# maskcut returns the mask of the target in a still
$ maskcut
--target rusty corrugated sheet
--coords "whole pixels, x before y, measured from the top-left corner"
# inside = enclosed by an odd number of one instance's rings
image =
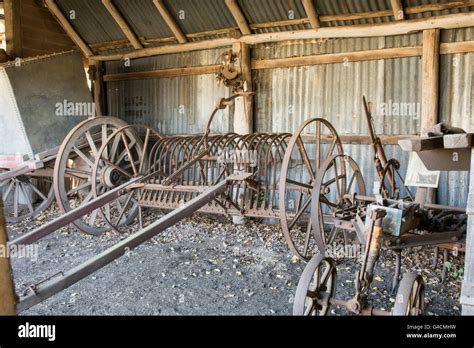
[[[229,96],[228,87],[218,86],[214,75],[201,75],[185,77],[129,81],[107,82],[108,113],[121,118],[132,124],[145,124],[153,127],[163,134],[185,134],[200,133],[204,131],[207,121],[219,98]],[[125,67],[122,62],[107,62],[105,71],[109,74],[122,72],[141,71],[187,66],[193,66],[214,64],[216,59],[224,50],[215,50],[199,51],[176,55],[166,55],[141,59],[133,60],[130,67]],[[211,130],[218,133],[231,132],[233,128],[233,110],[226,110],[217,116]]]

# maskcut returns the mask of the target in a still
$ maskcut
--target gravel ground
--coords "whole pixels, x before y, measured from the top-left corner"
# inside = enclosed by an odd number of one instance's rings
[[[305,264],[292,257],[286,246],[278,225],[266,225],[250,221],[245,225],[233,225],[226,219],[196,215],[172,227],[99,271],[42,303],[24,312],[25,315],[290,315],[296,286]],[[22,293],[29,285],[78,265],[126,237],[115,232],[93,237],[77,232],[70,226],[43,239],[38,244],[38,259],[12,258],[17,293]],[[460,315],[459,299],[461,279],[452,273],[464,265],[464,255],[450,257],[451,269],[449,278],[444,284],[440,283],[441,260],[436,271],[431,269],[433,249],[409,249],[403,252],[403,272],[408,270],[421,272],[426,282],[426,315]],[[394,259],[390,253],[383,251],[370,292],[369,301],[375,306],[389,311],[393,305],[395,295],[389,292]],[[354,294],[353,277],[360,264],[350,259],[339,259],[338,264],[337,298],[348,299]],[[11,240],[60,215],[56,209],[52,208],[36,219],[8,226]],[[348,315],[346,311],[334,307],[331,314]],[[137,226],[132,226],[131,231],[137,230]],[[157,218],[151,214],[148,219]]]

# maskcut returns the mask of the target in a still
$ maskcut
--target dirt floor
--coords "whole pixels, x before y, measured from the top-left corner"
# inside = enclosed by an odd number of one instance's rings
[[[293,298],[299,278],[305,265],[290,254],[282,236],[279,225],[267,225],[251,222],[244,225],[233,225],[227,220],[195,215],[181,222],[94,274],[38,305],[24,312],[25,315],[291,315]],[[97,237],[89,236],[78,232],[72,227],[68,227],[45,238],[38,243],[38,260],[12,258],[17,293],[21,293],[30,285],[80,264],[127,236],[113,232]],[[464,255],[450,256],[449,278],[444,284],[440,284],[441,259],[436,270],[431,269],[433,248],[408,250],[403,252],[403,272],[410,270],[420,272],[426,281],[426,315],[460,315],[459,299],[461,279],[459,271],[464,263]],[[391,253],[384,252],[376,270],[377,275],[370,289],[370,301],[375,306],[389,311],[393,305],[395,296],[390,290],[394,258]],[[337,298],[349,299],[353,294],[353,274],[360,265],[353,259],[338,259]],[[10,239],[15,238],[59,215],[58,210],[50,209],[35,220],[9,225]],[[333,307],[332,314],[348,314],[344,310]]]

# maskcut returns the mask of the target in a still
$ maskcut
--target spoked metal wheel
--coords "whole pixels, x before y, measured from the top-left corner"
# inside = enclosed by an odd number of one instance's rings
[[[151,128],[144,126],[126,126],[117,130],[104,142],[99,150],[92,172],[92,177],[97,178],[92,183],[92,191],[95,198],[133,179],[149,174],[149,152],[152,147],[152,142],[161,139],[161,136]],[[133,189],[128,193],[101,207],[100,212],[102,216],[111,227],[118,231],[122,227],[126,228],[136,217],[139,213],[140,223],[141,221],[141,209],[139,205],[140,195],[142,191],[139,189]],[[143,134],[144,140],[140,140]]]
[[[393,310],[393,315],[402,316],[416,316],[421,315],[424,309],[424,295],[425,285],[422,276],[415,273],[408,273],[403,276],[398,289]]]
[[[102,144],[106,142],[108,137],[116,130],[127,125],[127,123],[119,119],[112,117],[100,117],[92,119],[86,120],[75,127],[67,136],[63,142],[58,152],[54,169],[54,187],[56,199],[61,212],[66,213],[88,202],[93,199],[92,184],[94,180],[92,174],[95,161]],[[74,224],[78,229],[89,234],[98,235],[111,229],[99,214],[99,208],[82,218],[75,221]]]
[[[316,245],[313,237],[312,226],[310,222],[310,210],[313,186],[318,170],[325,161],[336,154],[343,155],[343,149],[342,144],[334,127],[327,120],[315,118],[304,122],[297,130],[289,141],[282,164],[279,186],[279,207],[280,221],[283,233],[290,250],[301,259],[308,260],[316,251]]]
[[[329,313],[331,306],[331,300],[335,298],[337,272],[334,260],[330,258],[325,258],[323,254],[318,254],[311,259],[304,270],[297,287],[293,309],[293,315],[306,315],[304,316],[314,315],[323,316]]]
[[[54,192],[51,178],[46,177],[42,178],[38,178],[26,175],[22,175],[4,181],[0,183],[0,192],[3,191],[4,211],[5,220],[10,223],[16,223],[28,218],[33,218],[49,207],[54,199]]]
[[[379,191],[383,198],[387,199],[400,200],[398,199],[413,201],[414,197],[410,190],[405,186],[403,178],[399,171],[400,167],[400,163],[394,159],[390,159],[387,163],[384,169],[382,181],[381,180]],[[399,195],[403,194],[402,197]]]
[[[336,155],[326,160],[322,165],[316,176],[313,188],[311,207],[311,220],[316,244],[321,251],[326,250],[327,245],[332,244],[335,240],[339,231],[333,222],[335,216],[341,214],[345,211],[348,212],[350,208],[354,208],[347,196],[356,193],[360,195],[366,195],[366,190],[365,183],[360,170],[356,162],[350,157],[346,155]]]

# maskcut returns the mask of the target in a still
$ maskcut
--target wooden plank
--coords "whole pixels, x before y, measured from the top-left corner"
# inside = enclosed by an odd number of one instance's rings
[[[408,7],[404,10],[406,14],[415,14],[434,11],[440,11],[450,9],[462,8],[467,7],[474,6],[474,1],[449,1],[451,2],[438,3],[434,3],[415,6]]]
[[[447,148],[453,149],[460,148],[470,148],[471,146],[471,142],[472,136],[473,134],[466,133],[464,134],[450,134],[446,135],[443,137],[444,147]]]
[[[399,146],[405,151],[412,152],[412,151],[419,152],[424,151],[444,148],[443,136],[439,136],[435,137],[428,137],[404,139],[398,141]]]
[[[396,20],[401,20],[405,19],[405,16],[402,1],[400,0],[391,0],[391,4],[393,12],[393,14]]]
[[[371,144],[371,140],[369,135],[361,134],[339,134],[340,139],[343,144],[354,144],[367,145]],[[380,135],[379,137],[383,145],[397,145],[399,141],[412,138],[416,135]],[[311,143],[316,138],[313,136],[308,134],[308,135],[303,134],[302,138],[305,143]],[[331,143],[333,139],[326,135],[322,135],[322,143]]]
[[[408,57],[421,56],[422,52],[422,47],[404,47],[402,48],[393,48],[374,50],[350,52],[316,55],[278,59],[260,60],[255,60],[252,65],[252,69],[267,69],[289,67],[305,66],[321,64],[330,64],[361,61]]]
[[[113,18],[132,45],[135,49],[139,49],[143,48],[141,43],[118,9],[111,0],[102,0],[103,5],[105,6],[107,10]]]
[[[110,74],[104,75],[103,78],[104,82],[116,81],[133,80],[141,79],[162,78],[166,78],[197,75],[212,74],[217,74],[220,65],[209,65],[207,66],[186,67],[180,68],[174,68],[149,71],[128,73]]]
[[[440,39],[440,34],[439,29],[432,29],[423,31],[423,44],[422,67],[423,78],[422,85],[422,102],[421,125],[420,132],[422,135],[426,135],[429,129],[434,125],[438,123],[439,89],[439,61]]]
[[[448,29],[474,26],[474,13],[464,13],[426,18],[385,23],[356,25],[337,27],[322,27],[317,30],[301,30],[282,32],[258,34],[243,36],[239,39],[233,39],[227,38],[188,43],[180,45],[170,45],[158,47],[150,47],[122,54],[98,55],[90,58],[97,60],[119,60],[125,58],[131,59],[156,55],[184,52],[224,47],[231,45],[236,42],[240,42],[250,44],[254,44],[292,40],[331,38],[384,36],[399,35],[436,28]]]
[[[4,217],[2,197],[0,193],[0,249],[2,253],[0,256],[0,316],[11,315],[16,315],[16,302],[17,304],[16,294],[14,289],[13,278],[9,257],[5,254],[9,249],[7,243],[8,240]]]
[[[51,12],[57,19],[70,38],[78,45],[81,50],[86,57],[90,57],[94,54],[89,47],[82,39],[77,33],[57,5],[54,0],[44,0],[46,4]]]
[[[313,0],[302,0],[302,3],[312,28],[315,29],[319,28],[321,25],[319,20],[319,16],[314,5]]]
[[[184,43],[188,42],[188,40],[183,32],[176,22],[171,14],[162,0],[153,0],[153,2],[155,6],[158,10],[160,14],[171,31],[172,31],[179,43]]]
[[[238,0],[225,0],[225,2],[228,8],[235,20],[239,28],[243,35],[251,35],[252,33],[247,21],[237,1]]]
[[[452,54],[463,53],[474,52],[474,41],[463,41],[465,42],[460,42],[442,43],[440,46],[440,54]]]

